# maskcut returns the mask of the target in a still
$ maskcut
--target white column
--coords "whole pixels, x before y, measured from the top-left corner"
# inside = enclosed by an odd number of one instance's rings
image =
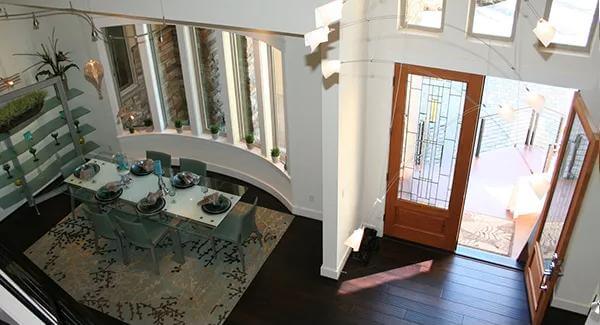
[[[161,96],[157,74],[154,64],[155,57],[150,40],[150,36],[147,35],[138,39],[140,58],[144,75],[144,79],[147,91],[149,105],[156,133],[157,132],[161,132],[165,130],[166,124],[162,111],[163,109],[160,97]],[[149,29],[146,24],[135,24],[136,34],[143,34],[148,33]]]
[[[273,146],[272,127],[272,109],[271,84],[270,63],[267,44],[261,41],[254,41],[254,64],[256,80],[257,93],[261,139],[261,149],[264,156],[270,157],[270,152]]]
[[[231,34],[227,32],[221,32],[221,37],[217,37],[219,52],[219,70],[221,71],[219,80],[223,94],[222,94],[224,113],[226,119],[227,139],[229,143],[238,144],[241,140],[238,126],[236,85],[236,81],[232,59]]]
[[[195,62],[194,40],[192,36],[193,31],[193,27],[178,25],[176,27],[179,51],[184,84],[184,89],[186,96],[187,107],[191,130],[193,135],[199,135],[203,133],[203,129],[201,121],[201,106],[199,98],[198,77]]]

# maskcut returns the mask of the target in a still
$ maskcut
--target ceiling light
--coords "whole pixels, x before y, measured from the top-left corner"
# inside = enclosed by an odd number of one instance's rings
[[[322,73],[323,77],[326,79],[330,77],[334,74],[340,72],[341,65],[341,61],[339,60],[323,60],[321,65]]]
[[[556,32],[556,28],[551,24],[547,21],[545,19],[541,18],[538,22],[536,26],[533,30],[534,33],[540,42],[547,48],[553,40],[555,36]]]
[[[336,0],[319,7],[315,8],[315,17],[316,27],[322,27],[327,26],[340,20],[342,16],[342,12],[343,2],[342,0]]]
[[[497,112],[497,114],[505,120],[509,122],[511,122],[514,118],[515,109],[512,104],[507,103],[505,104],[499,105]]]
[[[310,46],[311,50],[311,53],[315,51],[319,44],[328,41],[328,35],[330,31],[330,30],[327,26],[323,26],[325,27],[322,27],[305,34],[304,37],[305,42],[305,46]]]
[[[530,93],[527,99],[527,101],[528,105],[534,109],[537,113],[539,113],[543,110],[545,103],[545,98],[543,95],[535,93]]]
[[[345,245],[352,248],[354,252],[357,252],[360,248],[360,244],[361,244],[364,232],[364,228],[360,226],[360,228],[353,231],[352,235],[347,238],[344,242],[344,246]]]

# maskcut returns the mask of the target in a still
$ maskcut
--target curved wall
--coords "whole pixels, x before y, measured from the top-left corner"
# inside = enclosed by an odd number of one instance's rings
[[[245,147],[230,144],[219,140],[215,141],[207,137],[199,136],[193,136],[188,133],[179,134],[168,131],[162,133],[143,132],[130,135],[119,136],[119,142],[122,150],[131,158],[145,158],[145,150],[149,148],[171,154],[176,165],[180,157],[195,159],[206,162],[209,170],[237,178],[252,184],[272,194],[291,210],[293,210],[291,184],[289,176],[270,161],[256,153],[248,151]]]

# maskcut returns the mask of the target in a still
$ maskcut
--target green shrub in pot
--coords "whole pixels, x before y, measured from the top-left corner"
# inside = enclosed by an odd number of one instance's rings
[[[218,139],[220,130],[220,126],[218,124],[214,124],[210,126],[210,132],[213,139],[216,140]]]
[[[47,95],[47,91],[35,91],[9,102],[0,109],[0,132],[6,132],[39,112],[43,108],[44,100]]]
[[[247,148],[250,150],[253,148],[254,144],[255,138],[253,134],[248,134],[245,136],[245,140]]]

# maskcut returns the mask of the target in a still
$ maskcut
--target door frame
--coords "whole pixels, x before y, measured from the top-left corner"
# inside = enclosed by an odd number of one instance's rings
[[[404,142],[404,113],[406,108],[407,94],[407,84],[409,74],[413,74],[439,78],[449,80],[465,82],[467,86],[463,111],[456,163],[452,183],[452,190],[447,210],[413,202],[406,203],[423,210],[440,219],[445,218],[443,222],[443,231],[446,236],[437,240],[426,238],[421,234],[412,233],[408,230],[400,236],[404,239],[454,252],[457,245],[460,226],[475,143],[485,76],[468,73],[400,63],[396,63],[393,87],[393,95],[390,140],[388,159],[388,170],[386,182],[387,187],[386,204],[384,222],[384,233],[393,236],[395,224],[395,213],[399,200],[397,196],[399,182],[400,166],[402,159],[402,150],[397,154],[392,154],[392,148],[401,148]]]
[[[539,280],[539,275],[532,274],[530,266],[535,262],[539,265],[540,261],[532,261],[536,257],[540,257],[538,242],[541,236],[556,187],[562,161],[566,152],[566,148],[575,118],[579,118],[589,142],[589,146],[585,156],[581,174],[577,182],[573,195],[573,199],[570,203],[562,230],[557,244],[556,251],[561,259],[565,259],[565,255],[587,187],[595,162],[598,157],[599,136],[593,125],[590,124],[591,118],[579,91],[574,94],[572,106],[564,131],[562,144],[557,159],[557,163],[538,223],[532,245],[528,245],[528,256],[524,272],[531,319],[533,325],[541,324],[543,320],[559,276],[555,271],[547,280],[548,289],[541,292],[539,301],[534,294],[540,288],[534,288],[534,276]],[[545,271],[539,269],[535,271]]]

